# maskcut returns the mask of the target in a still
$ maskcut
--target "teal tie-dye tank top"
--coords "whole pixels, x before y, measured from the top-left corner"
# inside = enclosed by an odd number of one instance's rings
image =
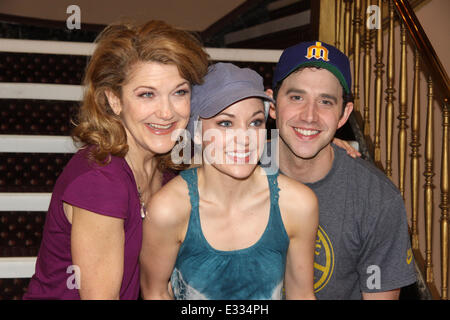
[[[277,178],[278,174],[267,176],[270,193],[270,214],[267,226],[261,238],[252,246],[242,249],[230,251],[215,250],[207,241],[202,232],[199,215],[199,199],[197,179],[197,169],[194,168],[181,172],[181,176],[188,184],[191,207],[190,219],[184,242],[180,247],[171,280],[172,288],[176,299],[198,300],[203,299],[225,300],[240,299],[281,299],[285,269],[287,251],[289,244],[289,239],[283,224],[278,203],[279,191]]]

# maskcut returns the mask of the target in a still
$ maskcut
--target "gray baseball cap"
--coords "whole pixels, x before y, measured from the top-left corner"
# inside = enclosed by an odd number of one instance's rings
[[[210,118],[216,115],[231,105],[239,101],[247,98],[256,97],[263,99],[265,107],[265,115],[267,119],[270,102],[275,103],[273,99],[266,95],[264,91],[263,78],[256,72],[248,68],[240,68],[233,64],[229,63],[217,63],[208,67],[208,72],[204,79],[203,84],[192,86],[191,104],[191,113],[189,122],[187,128],[190,133],[192,139],[194,136],[195,124],[200,118]]]

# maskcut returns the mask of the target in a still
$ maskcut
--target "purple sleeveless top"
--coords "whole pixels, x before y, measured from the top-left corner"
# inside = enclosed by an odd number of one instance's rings
[[[140,215],[140,208],[139,197],[133,174],[125,160],[119,157],[111,156],[111,162],[104,166],[100,166],[93,161],[87,159],[88,149],[84,149],[77,152],[71,159],[59,177],[55,185],[46,218],[41,245],[37,259],[35,273],[30,281],[28,290],[22,299],[80,299],[75,275],[77,266],[73,266],[71,254],[71,225],[63,212],[63,202],[103,215],[124,219],[125,244],[124,253],[124,268],[120,294],[120,299],[137,299],[139,295],[139,257],[142,241],[142,219]]]

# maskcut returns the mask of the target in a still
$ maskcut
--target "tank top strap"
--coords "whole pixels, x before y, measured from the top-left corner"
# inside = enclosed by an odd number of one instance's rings
[[[279,193],[280,190],[278,184],[278,178],[279,174],[278,170],[275,174],[268,174],[266,170],[265,169],[266,172],[269,185],[270,191],[271,200],[272,204],[278,205]]]
[[[198,207],[199,202],[198,183],[197,172],[197,168],[192,168],[180,172],[180,176],[185,180],[188,186],[190,201],[192,209],[191,210],[197,209]]]
[[[286,253],[289,245],[289,237],[286,230],[282,217],[281,211],[279,205],[279,192],[280,190],[278,182],[279,172],[273,173],[271,170],[270,174],[266,171],[270,194],[270,206],[269,231],[266,235],[264,241],[268,247],[277,248],[277,251]]]

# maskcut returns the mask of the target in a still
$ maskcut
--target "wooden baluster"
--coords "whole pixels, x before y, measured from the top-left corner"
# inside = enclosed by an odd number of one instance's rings
[[[345,10],[344,17],[344,53],[348,56],[350,52],[350,42],[351,22],[351,5],[353,0],[344,0],[344,6]]]
[[[380,23],[379,27],[376,31],[376,63],[374,64],[375,68],[375,117],[374,152],[374,160],[375,164],[380,165],[381,159],[381,145],[380,140],[381,118],[382,89],[382,77],[384,64],[383,63],[383,33],[382,24]],[[378,0],[379,13],[382,18],[382,0]]]
[[[349,43],[349,52],[348,54],[350,55],[354,53],[354,22],[353,20],[355,16],[355,1],[357,0],[352,0],[350,4],[350,24]]]
[[[449,215],[449,204],[448,200],[449,194],[449,138],[450,140],[449,131],[449,104],[446,100],[443,107],[442,127],[443,127],[441,166],[441,202],[439,206],[441,209],[441,221],[440,219],[441,232],[441,299],[448,300],[448,260],[449,256],[448,237],[449,227],[448,223]]]
[[[407,127],[406,120],[408,119],[407,112],[407,70],[406,66],[407,62],[406,45],[406,28],[402,22],[400,35],[401,39],[400,43],[401,47],[400,73],[399,88],[399,114],[398,118],[399,122],[398,145],[399,176],[399,182],[398,187],[404,199],[405,187],[405,177],[406,155],[407,136],[406,131]]]
[[[393,0],[389,0],[389,17],[388,40],[388,48],[387,57],[388,61],[387,66],[387,89],[385,90],[386,96],[386,155],[385,172],[388,177],[392,179],[392,160],[393,138],[394,116],[394,95],[395,91],[394,86],[394,45],[395,41],[394,36],[394,9],[395,11]]]
[[[341,34],[340,34],[342,10],[342,0],[336,0],[335,20],[335,47],[339,49],[340,49],[340,40]]]
[[[360,11],[361,7],[361,0],[355,0],[355,4],[354,29],[354,74],[353,81],[354,85],[353,89],[354,99],[354,107],[356,111],[360,111],[359,90],[360,68],[360,46],[361,24],[361,15]]]
[[[425,258],[426,282],[430,283],[434,282],[432,255],[433,216],[433,178],[434,174],[433,170],[434,152],[434,119],[433,96],[433,83],[430,76],[428,79],[428,91],[427,95],[428,99],[427,108],[427,112],[425,146],[425,168],[424,175],[425,179],[424,192],[425,236]]]
[[[365,12],[364,19],[365,23],[363,24],[365,32],[364,33],[364,71],[363,75],[364,87],[364,122],[363,129],[365,138],[370,138],[370,107],[369,109],[370,101],[371,75],[371,46],[372,42],[371,37],[371,30],[367,26],[367,20],[368,18],[367,9],[371,4],[371,0],[366,0],[365,3],[366,4],[364,12]]]
[[[411,140],[410,144],[411,150],[411,197],[412,221],[411,225],[412,237],[412,247],[415,249],[419,249],[418,227],[418,213],[419,191],[419,161],[420,153],[419,155],[420,140],[419,136],[420,132],[420,109],[419,105],[420,101],[419,97],[420,85],[420,55],[416,47],[414,57],[414,69],[413,92],[413,101],[411,113]]]

